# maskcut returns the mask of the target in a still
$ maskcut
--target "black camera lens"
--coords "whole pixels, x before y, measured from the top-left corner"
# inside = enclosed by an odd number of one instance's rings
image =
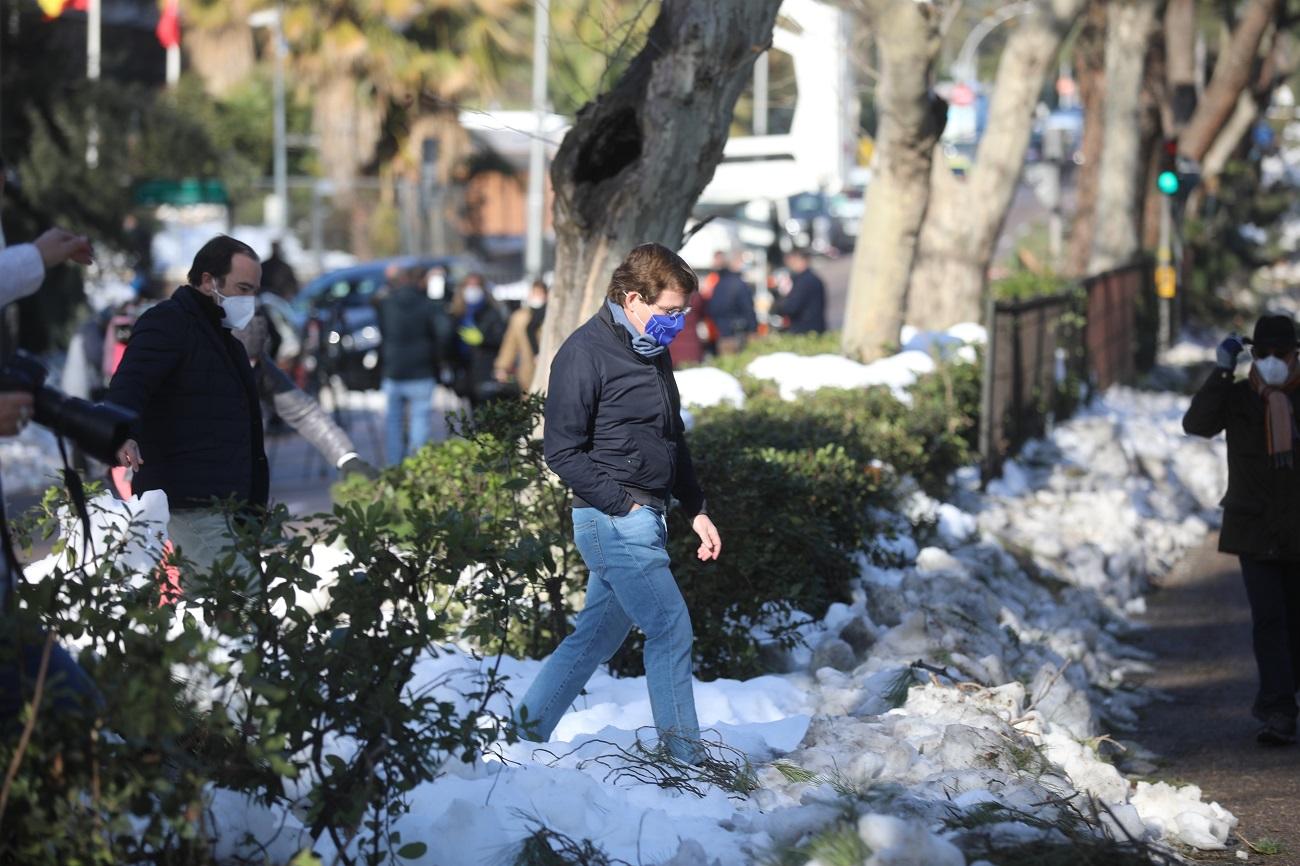
[[[109,465],[116,465],[116,454],[124,442],[130,438],[130,428],[136,416],[130,411],[111,403],[92,404],[84,399],[69,397],[50,387],[42,387],[36,392],[33,420],[50,430],[71,440],[90,456]]]

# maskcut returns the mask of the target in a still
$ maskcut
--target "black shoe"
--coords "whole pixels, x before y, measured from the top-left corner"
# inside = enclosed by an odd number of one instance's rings
[[[1263,720],[1264,724],[1258,732],[1256,738],[1260,744],[1280,746],[1294,744],[1296,740],[1296,719],[1281,713],[1271,713]]]

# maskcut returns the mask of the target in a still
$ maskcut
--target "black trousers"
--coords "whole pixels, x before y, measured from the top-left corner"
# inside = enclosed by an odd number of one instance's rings
[[[1251,609],[1253,626],[1253,647],[1259,674],[1259,688],[1253,708],[1254,715],[1261,718],[1279,712],[1295,720],[1297,714],[1296,692],[1300,689],[1300,562],[1265,560],[1243,555],[1240,559],[1244,581]]]

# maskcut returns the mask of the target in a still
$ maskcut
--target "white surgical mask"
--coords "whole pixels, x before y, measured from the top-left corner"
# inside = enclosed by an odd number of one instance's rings
[[[225,315],[222,323],[225,328],[235,330],[244,329],[251,321],[256,311],[256,297],[251,295],[239,295],[223,296],[214,284],[213,297],[221,307]]]
[[[1279,386],[1285,383],[1290,373],[1289,365],[1282,359],[1271,356],[1254,360],[1254,365],[1261,378],[1268,386]]]
[[[476,305],[484,300],[484,292],[482,288],[475,286],[465,288],[463,295],[465,302],[470,305]]]
[[[437,273],[429,275],[426,282],[426,293],[429,298],[435,300],[441,300],[445,297],[446,279],[444,274]]]
[[[536,310],[546,306],[546,299],[538,297],[530,297],[527,303],[528,308]]]

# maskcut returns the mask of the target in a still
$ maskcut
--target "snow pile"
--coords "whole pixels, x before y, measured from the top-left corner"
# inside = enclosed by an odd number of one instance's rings
[[[863,563],[851,598],[804,631],[811,646],[784,659],[786,672],[744,680],[695,684],[699,718],[708,738],[737,749],[756,765],[758,787],[745,795],[706,785],[702,798],[633,780],[623,750],[654,734],[645,679],[615,679],[599,671],[547,744],[498,744],[498,753],[470,764],[450,761],[444,775],[409,792],[410,812],[394,821],[403,843],[426,842],[429,851],[412,863],[452,866],[508,861],[513,847],[539,824],[598,845],[613,859],[664,866],[742,866],[810,840],[851,816],[857,836],[874,851],[870,864],[965,864],[961,844],[979,834],[1016,847],[1061,841],[1041,824],[1076,821],[1089,796],[1104,807],[1094,824],[1115,839],[1135,838],[1207,848],[1223,847],[1236,819],[1192,786],[1132,785],[1108,759],[1101,736],[1131,729],[1144,695],[1129,683],[1147,664],[1122,639],[1149,576],[1167,568],[1207,533],[1224,479],[1222,444],[1186,438],[1179,427],[1186,398],[1117,389],[1016,461],[985,496],[968,483],[951,504],[912,491],[903,513],[879,515],[889,529]],[[211,809],[221,851],[286,861],[305,837],[292,809],[265,809],[229,792],[212,790]],[[454,702],[495,661],[449,647],[420,661],[410,689],[436,688]],[[503,659],[501,668],[515,697],[525,693],[541,663]],[[319,551],[314,570],[324,575],[346,553]],[[298,779],[288,794],[303,796],[311,780]],[[319,842],[316,851],[331,861],[329,842]],[[243,839],[245,832],[269,846],[265,851]],[[499,696],[492,709],[508,713],[508,700]],[[299,604],[329,605],[327,594]]]
[[[745,397],[742,385],[734,376],[714,367],[704,366],[674,371],[674,377],[680,393],[682,406],[705,408],[726,404],[739,409],[744,407]]]
[[[920,377],[936,371],[936,359],[973,362],[976,357],[974,346],[986,341],[986,331],[977,324],[967,323],[955,326],[945,332],[922,332],[906,326],[900,333],[903,351],[869,364],[862,364],[839,355],[803,356],[782,352],[761,356],[749,364],[746,371],[754,377],[776,381],[782,399],[793,401],[801,394],[825,388],[857,389],[878,386],[888,387],[899,401],[910,402],[909,389]]]
[[[56,481],[61,462],[55,436],[41,425],[29,424],[18,436],[0,438],[0,482],[6,495],[29,494],[38,493]]]

